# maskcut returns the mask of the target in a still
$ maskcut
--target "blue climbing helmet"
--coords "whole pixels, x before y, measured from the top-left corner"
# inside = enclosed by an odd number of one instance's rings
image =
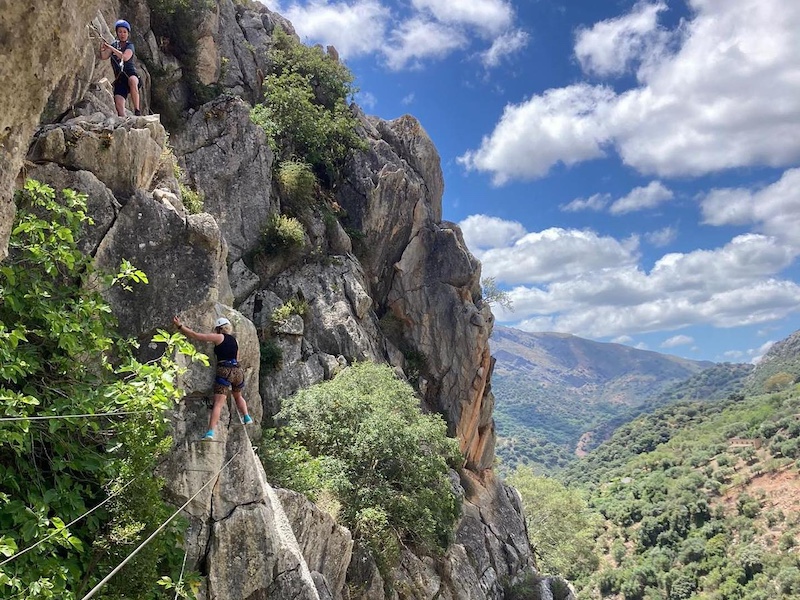
[[[127,29],[130,34],[131,28],[130,24],[125,20],[121,19],[117,20],[114,26],[114,30],[118,29],[119,27],[123,27]]]

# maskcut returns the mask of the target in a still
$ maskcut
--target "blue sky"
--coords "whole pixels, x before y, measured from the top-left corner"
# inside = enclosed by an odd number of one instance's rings
[[[415,0],[269,1],[263,3],[290,19],[304,43],[332,44],[356,76],[359,103],[366,112],[389,120],[407,113],[418,118],[440,152],[445,179],[444,219],[460,223],[471,251],[483,262],[483,272],[509,293],[515,311],[494,310],[501,323],[532,331],[557,331],[699,359],[739,362],[755,361],[772,344],[800,328],[800,2],[781,0],[565,0]]]

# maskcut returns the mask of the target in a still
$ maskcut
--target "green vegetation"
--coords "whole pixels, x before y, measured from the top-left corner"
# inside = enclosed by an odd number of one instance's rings
[[[353,77],[346,67],[317,47],[306,47],[277,27],[273,35],[274,46],[270,52],[270,60],[274,68],[264,81],[265,102],[254,107],[251,114],[251,119],[265,130],[271,146],[281,160],[296,158],[310,164],[323,182],[330,184],[337,179],[341,168],[353,150],[365,149],[365,143],[357,133],[358,121],[348,106],[348,100],[356,90],[352,87]]]
[[[285,400],[276,420],[281,426],[277,434],[269,434],[270,445],[264,456],[269,479],[280,485],[293,485],[315,499],[326,492],[341,505],[338,518],[371,551],[385,576],[398,557],[400,544],[411,544],[420,551],[437,553],[448,545],[460,507],[448,477],[448,464],[456,464],[460,458],[457,442],[446,436],[446,424],[439,416],[422,413],[412,387],[396,378],[390,367],[371,363],[357,363],[346,369],[333,379],[303,390]]]
[[[308,311],[308,303],[304,300],[297,298],[292,298],[277,308],[273,310],[271,317],[272,324],[276,324],[284,322],[291,316],[294,315],[304,316]]]
[[[262,245],[263,250],[269,255],[274,255],[299,249],[303,247],[305,242],[305,231],[301,222],[295,218],[280,214],[272,216],[269,220],[265,229]]]
[[[517,489],[522,499],[529,538],[537,558],[537,566],[541,572],[560,574],[570,579],[593,572],[600,562],[593,551],[593,541],[600,520],[596,514],[589,511],[586,501],[581,493],[567,488],[559,482],[551,478],[536,476],[529,467],[519,466],[508,479],[508,483]]]
[[[800,430],[800,391],[797,386],[787,392],[743,399],[739,397],[714,402],[674,405],[638,419],[618,431],[611,439],[565,473],[564,481],[587,492],[589,507],[601,514],[605,522],[594,544],[601,567],[590,575],[584,573],[575,579],[580,598],[613,597],[628,600],[663,599],[750,600],[794,598],[800,591],[800,560],[792,548],[800,527],[798,507],[783,491],[797,487],[800,480],[797,462],[800,452],[797,441]]]
[[[183,204],[189,214],[197,214],[203,212],[204,200],[202,193],[196,191],[183,183],[179,183]]]
[[[292,206],[298,209],[312,204],[314,197],[317,181],[310,164],[297,160],[288,160],[282,162],[278,169],[277,178],[284,195],[289,201]]]
[[[645,398],[632,405],[610,402],[588,402],[567,386],[555,384],[544,385],[529,375],[497,373],[493,378],[493,391],[498,399],[495,416],[500,436],[497,449],[503,468],[513,469],[517,464],[528,464],[541,473],[555,474],[578,460],[575,450],[579,443],[584,451],[590,450],[641,414],[656,411],[662,406],[680,402],[721,400],[741,393],[746,379],[753,371],[752,365],[721,363],[701,371],[649,398]],[[633,447],[654,441],[656,437],[648,436],[646,440],[631,440]],[[649,431],[664,429],[656,422]],[[581,439],[585,432],[591,432],[591,436]],[[668,437],[655,442],[660,443]]]
[[[748,394],[759,394],[777,390],[783,382],[781,380],[787,375],[791,376],[794,383],[800,382],[800,332],[795,332],[794,334],[772,346],[768,352],[758,364],[746,383],[744,392]],[[779,376],[776,381],[775,376]]]
[[[95,290],[108,286],[146,283],[146,275],[126,262],[118,275],[105,276],[94,269],[90,258],[78,252],[76,239],[82,226],[89,225],[85,197],[67,189],[58,197],[52,188],[30,180],[16,198],[18,209],[9,244],[9,256],[0,267],[0,396],[4,417],[37,417],[116,412],[135,412],[124,417],[9,421],[0,424],[0,555],[7,558],[38,543],[37,547],[0,567],[0,597],[24,599],[55,598],[69,600],[82,597],[173,512],[161,499],[162,480],[152,476],[157,460],[172,445],[164,412],[182,396],[174,383],[179,368],[171,358],[177,351],[208,361],[180,336],[161,332],[153,339],[166,349],[161,359],[143,364],[134,358],[135,342],[116,337],[110,307]],[[165,530],[104,588],[103,598],[157,598],[164,594],[157,582],[162,574],[177,575],[182,557],[179,552],[180,526]],[[64,526],[115,493],[120,494],[104,506],[68,528]]]
[[[280,369],[283,361],[283,353],[281,348],[273,338],[269,338],[260,342],[260,362],[261,368],[268,372],[272,372]]]

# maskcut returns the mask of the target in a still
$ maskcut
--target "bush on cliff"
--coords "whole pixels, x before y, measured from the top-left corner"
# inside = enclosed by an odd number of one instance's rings
[[[413,389],[406,383],[398,379],[390,367],[366,362],[352,365],[333,379],[300,391],[284,401],[283,408],[275,418],[283,425],[284,449],[297,442],[317,461],[323,487],[333,493],[341,504],[339,519],[371,550],[383,572],[387,572],[397,558],[401,543],[409,543],[429,551],[447,547],[460,507],[448,476],[448,464],[455,465],[460,457],[457,441],[446,436],[446,424],[439,416],[422,413]],[[275,472],[267,465],[271,479],[289,475]],[[314,478],[304,477],[307,483]]]
[[[273,69],[264,82],[265,102],[252,108],[251,119],[265,130],[272,147],[280,160],[298,158],[310,164],[325,183],[330,184],[338,177],[341,168],[353,150],[365,149],[365,143],[357,134],[358,121],[346,102],[355,91],[352,85],[353,77],[349,70],[336,59],[326,54],[318,47],[307,47],[297,41],[277,27],[273,35],[274,46],[269,54]]]
[[[132,356],[133,343],[116,337],[110,307],[95,290],[113,284],[127,286],[132,282],[146,282],[146,276],[126,262],[119,275],[107,278],[93,269],[91,259],[79,252],[75,240],[81,227],[91,222],[86,213],[86,197],[65,189],[59,199],[52,188],[30,180],[17,198],[18,209],[9,244],[9,256],[0,266],[0,398],[4,417],[39,417],[114,412],[136,412],[119,417],[23,420],[0,422],[0,562],[37,544],[35,548],[0,566],[0,598],[54,598],[66,600],[82,597],[173,512],[160,498],[161,480],[152,476],[157,459],[171,444],[163,412],[181,396],[173,383],[179,367],[169,358],[177,348],[195,355],[192,346],[163,332],[155,338],[168,348],[163,358],[143,365]],[[144,599],[159,597],[158,576],[167,573],[177,575],[181,557],[175,549],[180,529],[176,526],[162,533],[103,589],[103,598],[134,597]],[[110,502],[70,527],[65,526],[113,494],[119,494]]]

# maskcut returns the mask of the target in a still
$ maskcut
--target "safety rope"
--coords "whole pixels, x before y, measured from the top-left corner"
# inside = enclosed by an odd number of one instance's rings
[[[183,579],[188,553],[185,551],[178,583],[176,587],[175,597],[174,600],[178,600],[178,598]]]
[[[9,417],[0,417],[0,422],[35,420],[68,419],[71,418],[89,418],[113,416],[117,416],[148,413],[146,412],[153,412],[149,410],[141,410],[137,411],[125,411],[98,413],[66,415],[23,416]]]
[[[69,523],[55,530],[51,534],[40,540],[31,546],[24,549],[9,557],[0,563],[0,567],[37,547],[39,545],[47,541],[59,533],[67,529],[82,519],[101,507],[115,497],[121,494],[136,479],[134,478],[127,483],[122,487],[97,505],[86,512]]]
[[[146,545],[159,533],[179,514],[211,483],[216,479],[219,475],[241,452],[237,451],[202,487],[145,540],[126,558],[94,587],[91,591],[84,596],[81,600],[88,600],[119,571]]]

